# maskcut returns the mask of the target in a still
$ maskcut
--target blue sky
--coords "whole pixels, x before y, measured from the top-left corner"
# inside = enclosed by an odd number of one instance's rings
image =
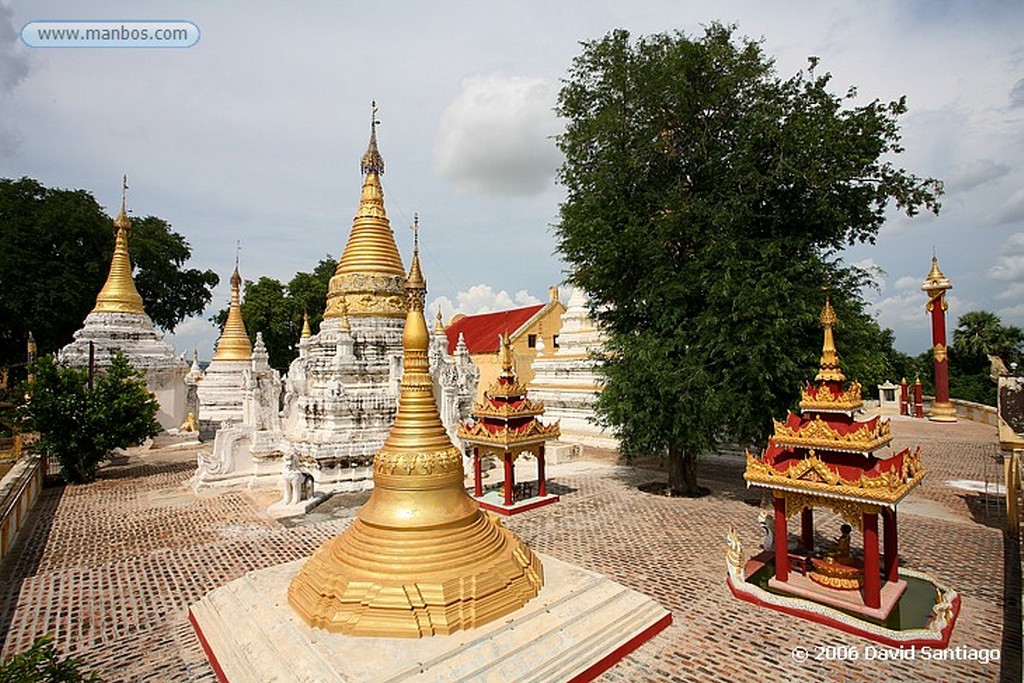
[[[323,255],[340,256],[359,196],[358,162],[367,142],[370,100],[378,100],[387,207],[400,249],[408,260],[413,212],[421,215],[423,261],[434,306],[471,313],[547,299],[547,287],[565,278],[551,229],[563,194],[553,178],[561,159],[552,139],[561,128],[552,110],[560,81],[584,42],[621,27],[636,35],[671,30],[693,33],[712,21],[735,22],[743,35],[761,38],[784,77],[805,66],[808,55],[818,56],[839,93],[856,84],[863,99],[908,97],[910,112],[902,119],[905,152],[897,162],[916,175],[940,177],[948,186],[942,214],[908,220],[894,211],[875,244],[851,248],[844,259],[878,268],[879,291],[867,293],[882,325],[895,329],[898,348],[916,353],[930,346],[921,285],[934,247],[952,284],[950,316],[983,307],[1024,326],[1024,3],[1016,2],[628,2],[493,2],[398,3],[306,2],[299,6],[265,2],[0,2],[0,176],[31,176],[50,186],[88,189],[113,213],[119,200],[121,173],[130,176],[129,206],[138,215],[157,215],[171,222],[195,249],[192,264],[223,275],[210,312],[226,305],[236,241],[240,240],[243,278],[266,275],[286,281],[298,270],[310,270]],[[43,19],[185,19],[203,31],[198,45],[187,49],[30,49],[17,36],[25,22]],[[209,358],[217,332],[204,317],[184,322],[170,339],[182,352],[198,345],[201,358]]]

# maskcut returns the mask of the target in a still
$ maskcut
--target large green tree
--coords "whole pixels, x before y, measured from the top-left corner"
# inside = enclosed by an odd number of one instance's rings
[[[668,457],[671,490],[688,496],[700,493],[694,473],[694,459],[728,438],[751,444],[765,438],[771,419],[790,408],[820,355],[821,333],[817,319],[824,300],[820,288],[828,285],[837,314],[855,330],[860,323],[862,342],[887,343],[865,325],[859,292],[867,274],[844,264],[838,255],[845,245],[874,240],[891,202],[912,215],[923,207],[937,212],[941,183],[912,176],[892,163],[901,150],[897,119],[906,111],[906,101],[857,103],[855,91],[839,97],[830,88],[830,76],[811,69],[783,80],[758,42],[735,37],[733,28],[715,23],[695,38],[677,32],[633,39],[622,29],[583,46],[559,95],[557,111],[568,123],[557,141],[566,158],[558,176],[568,192],[557,229],[558,247],[572,268],[571,280],[592,295],[593,312],[611,338],[602,369],[608,379],[597,408],[621,437],[626,454],[661,454]]]
[[[29,330],[36,338],[40,355],[51,353],[68,343],[94,305],[107,274],[114,245],[112,219],[104,213],[91,194],[85,191],[48,188],[31,178],[0,179],[0,305],[0,367],[25,361],[25,344]],[[134,266],[134,277],[148,314],[158,326],[170,331],[185,317],[201,313],[209,302],[218,278],[214,272],[183,268],[191,253],[188,243],[161,218],[133,218],[129,242]]]

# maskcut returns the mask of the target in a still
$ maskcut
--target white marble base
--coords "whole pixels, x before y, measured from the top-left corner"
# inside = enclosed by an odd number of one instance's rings
[[[328,498],[327,494],[323,492],[317,491],[309,498],[294,504],[286,504],[282,502],[278,502],[268,507],[266,511],[270,517],[276,519],[299,516],[306,514],[311,510]]]
[[[359,638],[331,633],[307,626],[286,601],[288,585],[305,559],[250,573],[210,593],[190,607],[190,619],[220,681],[240,683],[251,681],[341,682],[392,681],[545,681],[590,680],[671,623],[672,614],[648,597],[590,571],[541,555],[545,584],[540,594],[518,611],[474,630],[420,639]]]

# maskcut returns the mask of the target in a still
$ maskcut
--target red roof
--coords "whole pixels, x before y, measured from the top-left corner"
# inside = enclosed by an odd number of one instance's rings
[[[471,354],[488,353],[497,353],[499,346],[499,335],[506,333],[513,337],[517,331],[543,309],[546,304],[538,304],[532,306],[497,312],[465,316],[455,321],[445,330],[448,340],[448,353],[453,354],[461,332]]]

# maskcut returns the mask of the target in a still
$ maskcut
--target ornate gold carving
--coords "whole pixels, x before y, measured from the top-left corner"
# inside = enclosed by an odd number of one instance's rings
[[[543,415],[544,409],[543,402],[524,399],[515,404],[509,403],[496,404],[475,402],[473,410],[474,415],[503,418],[538,416]]]
[[[920,448],[906,454],[899,472],[884,472],[874,477],[867,477],[863,474],[855,481],[844,480],[813,454],[781,473],[747,452],[744,479],[752,484],[776,490],[776,495],[784,495],[787,500],[787,517],[794,513],[789,506],[803,504],[797,492],[782,489],[804,489],[804,495],[814,496],[813,500],[833,501],[821,504],[831,507],[839,514],[843,514],[834,501],[839,497],[847,497],[875,501],[881,504],[897,503],[919,484],[925,473],[920,461]],[[859,512],[864,512],[863,503],[851,502]],[[848,518],[852,525],[854,519]]]
[[[942,343],[938,343],[933,347],[934,360],[939,363],[946,362],[948,357],[946,347]]]
[[[839,450],[863,452],[870,452],[882,447],[892,440],[889,421],[877,420],[873,428],[866,424],[851,432],[844,434],[840,433],[819,417],[795,429],[780,421],[774,419],[775,433],[772,439],[779,445],[810,447],[828,450]]]
[[[823,384],[802,389],[801,394],[800,408],[804,411],[819,410],[856,410],[863,406],[861,391],[861,385],[854,381],[847,389],[839,394],[833,394],[827,386]]]
[[[819,319],[824,331],[824,337],[822,353],[820,360],[819,371],[815,379],[819,381],[842,381],[846,378],[841,371],[837,352],[834,343],[832,330],[837,321],[837,317],[827,296],[825,305]]]
[[[484,422],[477,422],[470,426],[460,425],[458,435],[460,439],[473,442],[485,442],[499,445],[510,446],[527,442],[554,439],[560,435],[559,423],[544,425],[536,421],[532,421],[521,431],[511,430],[505,425],[493,432],[488,430]]]
[[[427,453],[412,453],[401,451],[387,451],[382,449],[374,456],[374,472],[389,475],[416,475],[429,476],[462,471],[462,457],[460,451],[455,447],[443,450]]]

